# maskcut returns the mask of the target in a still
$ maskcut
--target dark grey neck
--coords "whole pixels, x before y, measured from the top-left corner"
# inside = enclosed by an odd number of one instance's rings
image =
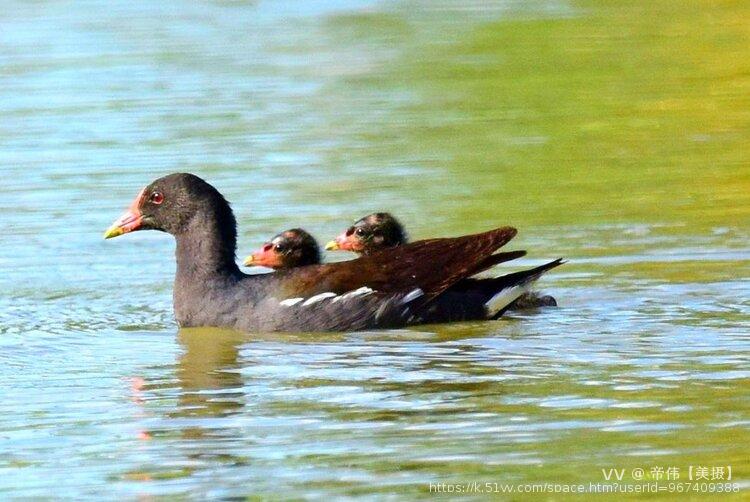
[[[233,222],[222,225],[220,220],[211,213],[202,215],[197,215],[189,222],[185,231],[176,236],[177,245],[176,250],[176,259],[177,263],[176,280],[183,283],[197,281],[202,282],[232,278],[237,278],[242,275],[235,261],[236,239],[236,230]]]
[[[236,309],[232,306],[237,302],[235,292],[243,275],[235,263],[236,231],[234,217],[224,218],[209,213],[193,217],[184,231],[176,235],[176,255],[177,267],[173,295],[175,317],[180,326],[223,326],[232,324],[232,319],[225,317]]]

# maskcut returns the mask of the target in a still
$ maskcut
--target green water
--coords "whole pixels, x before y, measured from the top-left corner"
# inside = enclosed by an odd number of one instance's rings
[[[677,467],[686,483],[690,467],[729,467],[740,493],[660,493],[661,498],[746,498],[750,480],[750,340],[750,159],[750,7],[740,2],[378,1],[275,2],[213,1],[215,2],[5,2],[0,10],[0,222],[0,498],[311,497],[432,498],[430,483],[520,484],[605,482],[602,469],[626,469],[622,484],[633,483],[632,470]],[[390,210],[402,219],[413,238],[468,233],[506,224],[520,228],[511,248],[530,250],[523,266],[564,255],[570,262],[542,279],[540,288],[558,298],[560,308],[513,314],[501,321],[369,333],[272,335],[177,329],[172,317],[173,241],[161,233],[143,232],[104,243],[101,233],[149,180],[176,170],[203,175],[231,200],[240,224],[240,258],[279,230],[302,225],[324,242],[368,211]]]

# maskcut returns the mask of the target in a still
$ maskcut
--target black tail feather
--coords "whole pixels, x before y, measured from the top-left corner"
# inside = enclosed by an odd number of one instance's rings
[[[561,258],[559,258],[543,265],[530,269],[509,274],[493,279],[488,279],[495,288],[495,294],[507,288],[515,286],[521,286],[537,280],[542,275],[548,271],[561,265],[567,263]],[[508,309],[507,305],[491,318],[497,319]]]

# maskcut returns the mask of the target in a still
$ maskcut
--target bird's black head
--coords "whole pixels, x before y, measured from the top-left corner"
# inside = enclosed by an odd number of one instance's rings
[[[163,231],[178,237],[187,232],[192,228],[196,228],[196,232],[212,227],[217,230],[221,239],[232,245],[236,242],[236,222],[229,204],[215,188],[199,177],[188,173],[174,173],[155,180],[141,191],[127,210],[105,233],[105,238],[111,238],[134,231],[151,229]]]

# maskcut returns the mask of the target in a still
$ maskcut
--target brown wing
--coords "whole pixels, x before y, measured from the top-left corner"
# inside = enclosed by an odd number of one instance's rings
[[[341,294],[363,287],[368,287],[383,294],[406,293],[417,288],[422,290],[426,298],[433,298],[458,281],[476,273],[490,263],[496,262],[491,257],[494,252],[513,238],[517,232],[514,227],[503,227],[486,232],[453,238],[422,240],[349,261],[298,268],[276,273],[278,297],[282,298],[306,297],[325,292]]]
[[[474,275],[484,271],[496,265],[522,257],[526,255],[526,250],[519,250],[517,251],[513,251],[493,254],[486,259],[479,263],[472,273],[469,275]]]

